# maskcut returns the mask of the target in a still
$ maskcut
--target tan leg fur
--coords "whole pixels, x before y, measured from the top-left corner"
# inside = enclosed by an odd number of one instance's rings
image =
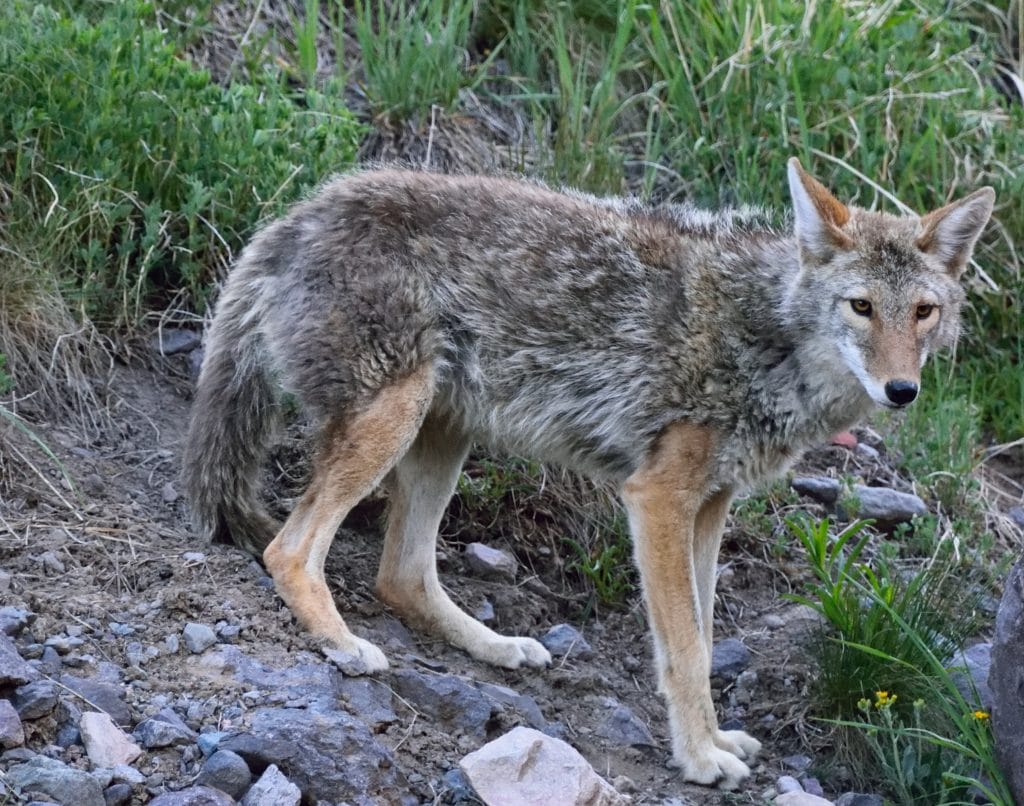
[[[706,484],[715,436],[709,429],[679,423],[666,429],[643,466],[626,481],[622,491],[633,534],[635,551],[654,639],[659,683],[667,702],[674,756],[686,780],[731,789],[737,787],[751,772],[741,758],[752,756],[761,745],[743,732],[719,732],[710,690],[709,672],[716,557],[730,494],[706,495]]]
[[[480,660],[507,668],[517,668],[523,665],[542,666],[550,662],[550,653],[535,639],[501,636],[469,616],[454,604],[441,586],[437,576],[435,543],[439,523],[455,486],[461,466],[469,447],[469,439],[444,427],[444,423],[428,418],[413,445],[387,478],[391,501],[384,548],[376,586],[378,596],[406,621],[443,638]]]
[[[324,563],[335,533],[349,510],[375,487],[410,446],[420,427],[433,394],[432,369],[425,365],[401,381],[380,391],[371,402],[357,413],[336,419],[326,426],[323,446],[314,463],[314,474],[309,487],[277,535],[264,552],[263,559],[278,592],[302,626],[319,638],[362,659],[370,671],[384,670],[388,665],[385,655],[373,644],[353,635],[338,612],[324,577]]]

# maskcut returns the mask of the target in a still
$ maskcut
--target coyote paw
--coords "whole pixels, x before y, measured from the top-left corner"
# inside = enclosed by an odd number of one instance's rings
[[[720,749],[733,754],[742,760],[753,760],[761,749],[761,743],[745,732],[740,730],[730,730],[726,731],[718,730],[714,738],[714,744]]]
[[[338,650],[348,656],[341,663],[351,663],[354,670],[350,673],[355,674],[365,673],[370,674],[386,670],[389,666],[387,658],[379,648],[370,642],[350,634],[341,638],[325,642],[327,647]],[[325,654],[331,659],[331,654],[325,650]]]
[[[681,769],[684,780],[708,786],[716,786],[724,790],[736,789],[750,774],[750,768],[733,753],[719,748],[713,744],[697,750],[691,757],[682,759],[676,758],[676,762]]]
[[[477,647],[470,649],[470,653],[478,659],[504,668],[515,669],[525,666],[543,667],[551,664],[551,656],[547,649],[537,641],[531,638],[524,638],[500,636],[495,639]]]

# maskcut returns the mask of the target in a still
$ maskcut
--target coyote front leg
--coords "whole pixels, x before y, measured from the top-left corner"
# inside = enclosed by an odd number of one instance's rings
[[[679,424],[666,429],[645,464],[624,483],[623,496],[629,516],[654,643],[660,688],[667,702],[674,757],[686,780],[704,784],[717,784],[726,789],[736,788],[751,772],[731,748],[720,748],[730,737],[719,732],[710,690],[709,614],[705,616],[714,582],[699,582],[700,568],[707,572],[708,556],[695,547],[695,528],[702,510],[714,436],[705,428]],[[704,517],[702,527],[720,519]]]

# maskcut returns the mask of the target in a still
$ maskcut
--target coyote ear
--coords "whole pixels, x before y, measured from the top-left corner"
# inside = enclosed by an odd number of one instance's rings
[[[973,252],[974,246],[991,215],[995,199],[995,191],[990,187],[984,187],[958,201],[945,206],[920,218],[920,233],[916,241],[917,248],[934,255],[943,262],[950,273],[957,277],[962,273]]]
[[[794,157],[788,161],[788,179],[793,204],[796,236],[803,256],[812,258],[817,262],[825,262],[836,250],[852,247],[852,240],[842,231],[842,227],[849,221],[850,215],[848,208],[839,201],[819,182],[803,169],[798,159]]]

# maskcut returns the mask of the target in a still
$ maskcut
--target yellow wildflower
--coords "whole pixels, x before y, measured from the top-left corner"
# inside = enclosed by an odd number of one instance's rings
[[[973,713],[974,718],[979,721],[984,721],[989,719],[990,715],[987,711],[981,710],[975,710]]]

